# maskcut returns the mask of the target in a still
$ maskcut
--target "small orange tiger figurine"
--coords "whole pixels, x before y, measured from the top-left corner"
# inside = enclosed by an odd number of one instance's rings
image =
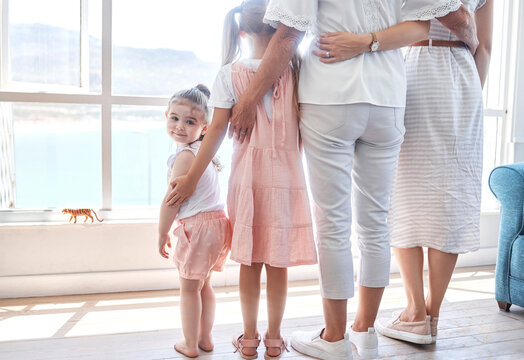
[[[86,209],[72,209],[66,208],[62,210],[62,213],[71,215],[71,216],[69,220],[70,223],[74,216],[74,223],[78,222],[77,221],[77,216],[85,216],[85,220],[84,223],[87,222],[87,219],[90,218],[93,224],[94,220],[92,216],[91,217],[91,212],[93,213],[96,218],[99,222],[101,222],[105,219],[99,219],[95,211],[92,209],[84,208]]]

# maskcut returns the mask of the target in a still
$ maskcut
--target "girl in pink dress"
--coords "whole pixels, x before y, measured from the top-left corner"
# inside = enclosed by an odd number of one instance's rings
[[[278,359],[287,343],[281,336],[280,330],[287,294],[287,267],[317,263],[317,257],[313,237],[310,210],[301,158],[296,100],[294,91],[297,66],[290,65],[257,106],[257,123],[244,142],[235,139],[228,193],[227,206],[233,231],[231,259],[241,264],[239,285],[244,331],[233,339],[233,343],[244,359],[257,359],[257,348],[261,340],[257,328],[257,319],[260,291],[260,279],[262,267],[266,267],[267,281],[268,327],[264,337],[265,359]],[[255,75],[258,65],[275,30],[262,22],[265,11],[265,0],[248,0],[229,12],[224,25],[224,44],[223,65],[216,79],[210,102],[214,110],[213,120],[194,163],[186,175],[177,178],[173,183],[174,189],[167,204],[180,204],[192,194],[201,175],[217,151],[227,131],[232,107]],[[240,49],[240,37],[246,38],[251,46],[251,58],[238,60]]]

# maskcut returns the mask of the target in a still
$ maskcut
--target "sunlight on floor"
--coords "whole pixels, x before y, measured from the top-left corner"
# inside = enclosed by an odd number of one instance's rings
[[[50,338],[54,336],[59,329],[75,314],[73,313],[62,313],[58,314],[28,315],[16,316],[0,321],[0,341],[6,341],[29,339]]]
[[[38,298],[36,304],[30,298],[25,305],[17,305],[27,299],[0,300],[0,341],[31,339],[75,337],[151,331],[180,328],[179,304],[180,298],[177,291],[172,291],[87,295],[79,301],[79,296],[71,297],[71,302],[67,301],[68,297],[53,298],[46,302],[46,298]],[[465,272],[454,273],[444,303],[450,303],[494,298],[494,271]],[[322,303],[318,284],[310,281],[290,284],[288,299],[284,319],[292,319],[322,316]],[[234,288],[223,289],[219,288],[216,293],[217,305],[215,325],[241,324],[242,320],[239,305],[238,290]],[[392,276],[390,286],[386,289],[380,310],[398,309],[405,306],[405,297],[401,279],[397,276]],[[259,322],[267,321],[265,290],[262,290],[259,317]],[[349,319],[353,317],[357,307],[357,296],[348,302]]]

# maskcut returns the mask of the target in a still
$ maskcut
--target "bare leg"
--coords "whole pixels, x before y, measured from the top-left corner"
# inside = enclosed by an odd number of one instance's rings
[[[280,339],[281,336],[280,331],[282,320],[284,314],[287,296],[287,268],[279,268],[270,266],[266,264],[265,266],[267,275],[267,300],[268,322],[268,328],[266,334],[266,339]],[[280,354],[280,350],[273,348],[269,348],[267,352],[269,356],[277,356]]]
[[[200,322],[200,329],[199,336],[198,345],[202,350],[207,351],[212,351],[214,347],[211,334],[215,316],[216,303],[214,291],[210,283],[211,274],[205,281],[202,288],[201,292],[202,310]]]
[[[423,271],[424,258],[423,249],[420,247],[415,247],[411,248],[394,248],[393,252],[399,266],[403,282],[408,304],[406,308],[401,315],[400,320],[409,322],[424,321],[426,318],[426,307],[424,294]]]
[[[374,327],[374,325],[384,290],[384,287],[378,288],[366,287],[359,284],[359,303],[355,319],[352,327],[355,332],[367,332],[369,327]]]
[[[323,309],[326,328],[320,337],[325,340],[331,342],[342,340],[346,331],[347,313],[347,299],[340,300],[323,298]]]
[[[192,280],[180,278],[181,289],[180,306],[182,324],[182,328],[185,340],[175,343],[175,350],[188,357],[195,357],[199,355],[197,344],[199,331],[199,327],[202,310],[202,305],[200,291],[203,280]]]
[[[241,307],[244,326],[244,339],[256,339],[258,336],[257,323],[260,293],[260,277],[263,264],[261,263],[252,263],[252,266],[241,265],[239,280],[239,287]],[[249,353],[249,349],[244,349],[243,351],[245,355],[255,355],[256,349]]]
[[[432,318],[439,316],[440,307],[443,300],[457,261],[458,254],[445,253],[435,249],[429,248],[428,251],[429,279],[429,290],[425,305],[428,313]]]

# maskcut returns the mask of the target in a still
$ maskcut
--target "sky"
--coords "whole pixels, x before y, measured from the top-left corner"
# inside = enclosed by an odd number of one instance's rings
[[[113,41],[115,45],[145,48],[166,48],[194,51],[199,58],[210,61],[216,61],[220,54],[223,21],[226,14],[230,9],[239,4],[239,0],[113,0]],[[80,21],[80,0],[17,0],[9,2],[9,16],[11,24],[32,23],[42,23],[74,30],[78,30]],[[101,37],[101,18],[102,0],[89,0],[88,7],[89,31],[92,36]]]

